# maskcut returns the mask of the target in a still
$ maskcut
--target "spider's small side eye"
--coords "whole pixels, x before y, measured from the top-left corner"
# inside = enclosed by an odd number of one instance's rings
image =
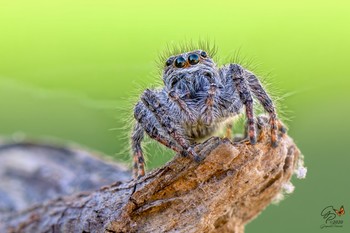
[[[200,55],[205,58],[207,57],[207,53],[204,51],[202,51]]]
[[[194,54],[190,54],[188,57],[188,62],[192,65],[194,65],[198,63],[199,61],[199,56],[198,55],[193,53]]]
[[[173,59],[171,58],[166,61],[166,66],[170,66],[173,62]]]
[[[177,68],[181,68],[185,66],[186,62],[186,60],[181,56],[179,57],[175,60],[175,65]]]

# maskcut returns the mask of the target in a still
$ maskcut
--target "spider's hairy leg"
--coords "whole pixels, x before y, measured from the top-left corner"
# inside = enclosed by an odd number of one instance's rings
[[[243,70],[239,65],[235,64],[230,64],[229,69],[229,75],[232,76],[233,81],[235,85],[235,87],[239,94],[241,100],[244,105],[245,105],[247,121],[248,133],[249,139],[251,144],[255,144],[256,142],[256,133],[254,116],[253,107],[253,99],[250,92],[248,85],[243,75]]]
[[[186,102],[182,100],[178,94],[174,91],[173,90],[168,93],[168,95],[169,99],[176,103],[179,108],[188,116],[190,122],[195,122],[195,117],[192,112],[189,108]]]
[[[140,175],[141,176],[143,176],[145,172],[144,171],[144,158],[141,146],[141,142],[143,139],[144,135],[144,131],[140,123],[136,122],[134,126],[133,131],[131,137],[131,146],[133,154],[133,177],[136,178]]]
[[[217,85],[215,82],[214,78],[209,74],[208,73],[207,80],[209,81],[210,85],[208,92],[208,95],[205,102],[205,106],[203,114],[204,116],[204,122],[209,125],[210,124],[212,123],[213,119],[213,114],[212,110],[214,103],[215,96],[217,89]]]
[[[271,143],[273,147],[277,147],[278,143],[277,134],[277,130],[279,129],[283,134],[286,130],[282,124],[277,118],[277,115],[275,107],[271,99],[262,86],[260,82],[256,76],[252,73],[246,70],[245,71],[245,76],[247,80],[249,86],[251,90],[254,95],[259,101],[264,108],[266,112],[268,112],[270,117],[271,137]]]
[[[142,102],[138,102],[135,107],[134,112],[134,116],[137,122],[134,128],[134,132],[131,139],[132,141],[132,147],[134,155],[134,176],[136,172],[136,177],[143,176],[145,174],[144,167],[144,159],[142,151],[140,144],[143,138],[143,131],[145,131],[149,137],[157,141],[176,152],[182,152],[183,150],[177,143],[172,140],[170,136],[165,136],[157,129],[162,126],[157,125],[157,119],[151,120],[155,117],[153,115],[146,107]],[[141,134],[138,132],[142,132],[142,139],[139,135]]]
[[[176,125],[174,120],[170,117],[171,113],[167,107],[161,102],[160,98],[158,98],[157,94],[148,89],[146,89],[141,98],[142,101],[149,110],[153,113],[155,117],[163,128],[171,137],[175,141],[183,148],[182,155],[187,156],[188,154],[193,157],[197,161],[199,161],[199,156],[195,152],[190,142],[182,132],[180,127]]]

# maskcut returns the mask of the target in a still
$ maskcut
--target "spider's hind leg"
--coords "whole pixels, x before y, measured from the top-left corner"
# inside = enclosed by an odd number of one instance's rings
[[[240,66],[235,64],[231,64],[230,67],[229,72],[230,72],[237,91],[243,104],[245,105],[247,121],[247,130],[249,139],[251,144],[255,144],[256,142],[256,134],[255,123],[253,107],[253,99],[250,90],[246,81],[243,75],[243,70]]]
[[[278,121],[276,110],[274,105],[271,99],[262,86],[260,82],[256,76],[252,73],[246,70],[244,72],[250,89],[254,95],[258,100],[270,117],[269,122],[271,130],[271,144],[273,147],[277,147],[278,143],[278,131],[279,129],[282,133],[285,132],[285,129],[279,120]]]
[[[278,129],[283,133],[286,129],[281,127],[282,125],[277,118],[277,115],[275,107],[271,99],[262,86],[259,80],[254,74],[247,70],[243,69],[240,65],[236,64],[230,64],[230,72],[232,73],[233,79],[236,84],[236,87],[240,95],[242,101],[246,107],[246,112],[248,120],[248,133],[252,142],[252,137],[253,133],[255,134],[253,113],[253,102],[250,92],[257,98],[260,103],[269,114],[269,123],[271,130],[271,143],[272,147],[277,147],[278,143]]]

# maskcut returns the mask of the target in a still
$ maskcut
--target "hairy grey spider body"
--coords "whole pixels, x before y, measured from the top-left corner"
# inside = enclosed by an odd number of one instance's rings
[[[169,57],[163,71],[164,88],[157,90],[146,89],[141,96],[141,100],[135,105],[134,114],[136,120],[131,138],[134,163],[134,177],[144,176],[144,159],[141,144],[145,132],[152,138],[169,148],[185,156],[190,156],[199,161],[198,155],[194,152],[193,147],[197,142],[211,136],[222,125],[227,127],[227,137],[230,137],[233,120],[232,118],[243,112],[244,106],[247,119],[247,132],[251,144],[256,144],[255,120],[253,112],[253,95],[270,115],[271,135],[271,143],[274,148],[277,144],[277,130],[279,123],[273,103],[255,75],[237,64],[229,64],[219,68],[206,52],[201,50],[197,50]]]

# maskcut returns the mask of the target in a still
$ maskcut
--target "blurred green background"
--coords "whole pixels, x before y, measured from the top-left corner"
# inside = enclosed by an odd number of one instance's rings
[[[140,91],[140,86],[144,87],[157,81],[155,60],[168,43],[207,38],[214,40],[219,49],[218,56],[224,58],[240,49],[242,54],[259,62],[261,71],[273,73],[272,86],[292,95],[281,102],[289,119],[289,134],[294,138],[304,155],[309,172],[306,180],[293,180],[297,190],[278,205],[272,205],[261,215],[247,226],[246,232],[350,232],[350,189],[347,171],[350,165],[348,134],[350,127],[349,91],[350,77],[349,59],[350,47],[350,2],[336,0],[327,2],[294,0],[290,1],[196,1],[115,1],[110,0],[10,1],[0,0],[0,134],[17,139],[25,137],[42,139],[51,138],[75,142],[124,160],[128,158],[128,152],[123,152],[127,141],[125,130],[125,106],[130,98]],[[330,204],[338,208],[345,205],[344,228],[319,229],[323,221],[320,215],[321,210]],[[151,152],[148,165],[152,168],[162,164],[171,158]]]

